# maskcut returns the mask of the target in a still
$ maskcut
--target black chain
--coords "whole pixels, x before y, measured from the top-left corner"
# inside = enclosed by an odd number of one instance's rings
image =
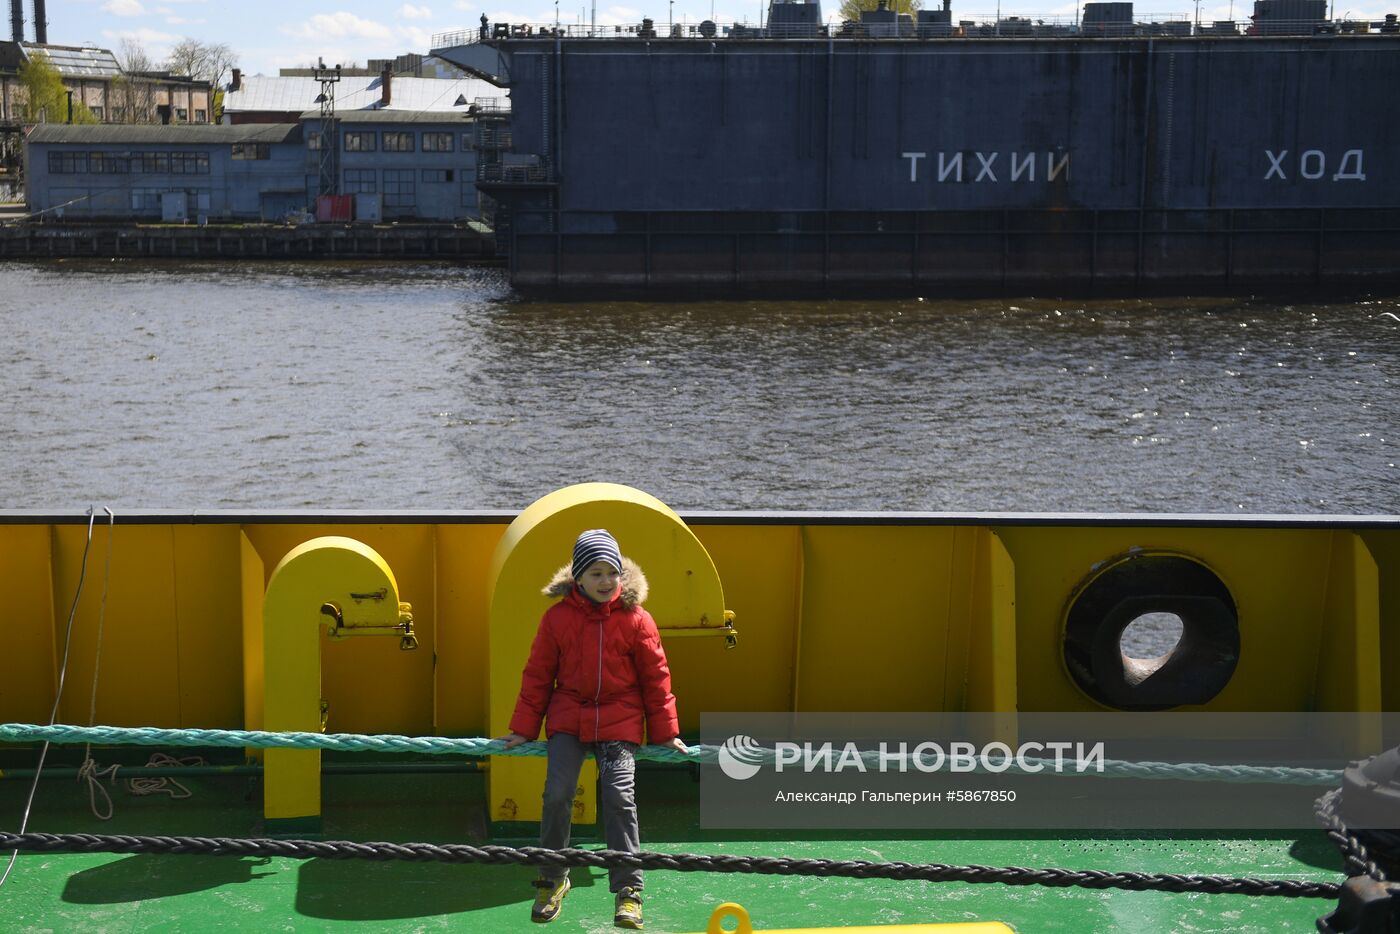
[[[745,873],[1023,885],[1259,896],[1337,899],[1341,887],[1335,883],[1214,876],[1011,867],[778,858],[772,857],[610,851],[485,845],[330,841],[88,834],[0,833],[0,849],[43,852],[163,853],[307,858],[427,861],[505,865],[616,867],[691,872]]]

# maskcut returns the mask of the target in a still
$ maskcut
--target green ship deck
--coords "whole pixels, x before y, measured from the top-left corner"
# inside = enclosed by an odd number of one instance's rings
[[[540,931],[529,920],[531,867],[152,854],[22,854],[0,894],[7,932],[87,931],[111,934],[219,929],[224,931]],[[1003,920],[1020,932],[1307,932],[1336,904],[1325,900],[973,884],[653,871],[647,874],[646,930],[656,932],[703,932],[714,907],[731,900],[747,907],[756,930]],[[1134,871],[1341,882],[1341,859],[1321,832],[1205,835],[1153,832],[995,834],[958,832],[812,834],[707,832],[699,826],[698,786],[686,768],[646,766],[637,775],[644,849],[655,851]],[[324,784],[324,840],[533,844],[534,840],[488,840],[483,774],[443,775],[327,775]],[[249,837],[262,835],[259,782],[244,775],[183,779],[194,795],[183,800],[113,791],[115,817],[105,822],[92,817],[82,782],[42,780],[29,826],[30,831]],[[575,868],[574,888],[549,932],[611,931],[611,896],[603,870]],[[31,782],[17,777],[0,781],[0,813],[17,822]],[[53,749],[49,768],[76,764],[73,750]],[[35,756],[13,750],[5,760],[14,769]],[[352,761],[331,753],[327,761]]]

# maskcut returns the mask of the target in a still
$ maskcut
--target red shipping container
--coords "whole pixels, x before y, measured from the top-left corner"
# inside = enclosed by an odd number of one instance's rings
[[[353,217],[353,196],[347,195],[319,195],[316,201],[316,222],[349,223]]]

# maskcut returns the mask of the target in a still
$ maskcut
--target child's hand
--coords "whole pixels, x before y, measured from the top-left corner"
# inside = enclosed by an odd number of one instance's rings
[[[496,741],[503,743],[506,750],[512,749],[528,741],[526,737],[517,733],[513,732],[501,737],[498,737]]]
[[[688,748],[680,737],[676,737],[666,743],[662,744],[663,746],[671,748],[681,753],[688,753]]]

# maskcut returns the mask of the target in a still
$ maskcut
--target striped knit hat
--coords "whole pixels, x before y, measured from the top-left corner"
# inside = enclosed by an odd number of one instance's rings
[[[598,561],[605,561],[620,572],[622,568],[620,550],[616,541],[610,533],[602,528],[583,532],[578,538],[573,549],[572,572],[574,579],[579,579],[592,564]]]

